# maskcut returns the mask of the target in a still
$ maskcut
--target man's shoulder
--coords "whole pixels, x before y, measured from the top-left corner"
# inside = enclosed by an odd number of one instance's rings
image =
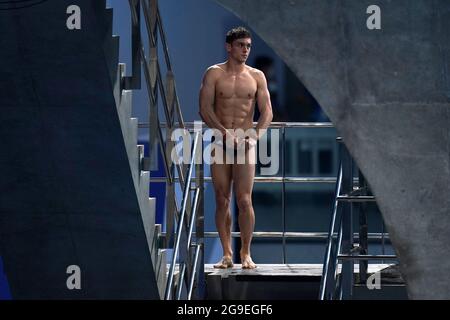
[[[225,71],[224,68],[223,63],[219,63],[214,65],[209,66],[206,70],[207,73],[220,73]]]
[[[252,76],[256,77],[260,77],[264,76],[264,73],[260,70],[256,68],[248,66],[247,67],[249,72]]]
[[[205,77],[211,79],[217,79],[224,71],[222,66],[221,68],[221,64],[216,64],[207,68],[205,72]]]
[[[260,81],[265,81],[265,77],[264,73],[260,70],[259,69],[248,66],[248,71],[251,76],[256,80],[258,84],[262,82]]]

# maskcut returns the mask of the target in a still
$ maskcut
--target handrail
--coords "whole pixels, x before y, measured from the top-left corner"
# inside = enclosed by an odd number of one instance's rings
[[[161,39],[163,47],[163,50],[165,55],[165,59],[168,70],[172,70],[170,58],[169,59],[169,54],[168,47],[166,42],[166,38],[163,26],[159,9],[159,7],[158,6],[156,13],[157,25],[159,29],[161,35],[162,35]]]
[[[156,78],[155,85],[156,83],[163,98],[163,107],[166,120],[170,123],[170,128],[172,127],[172,123],[168,108],[166,97],[166,93],[161,78],[161,74],[159,64],[160,63],[156,62]],[[148,95],[152,105],[156,105],[156,101],[155,96],[151,87],[151,77],[150,72],[148,69],[149,64],[145,55],[145,52],[143,44],[141,44],[141,58],[145,65],[144,72],[146,79]],[[162,153],[166,174],[169,178],[170,183],[173,183],[173,178],[169,168],[169,160],[168,160],[165,152],[164,141],[161,129],[161,123],[157,120],[157,132],[160,145],[162,149]],[[145,1],[144,0],[143,11],[146,18],[145,20],[147,31],[150,35],[150,40],[152,47],[156,46],[156,42],[154,38],[149,19],[149,10]],[[174,95],[176,98],[177,102],[176,106],[179,117],[179,122],[182,128],[184,127],[175,87],[174,88]],[[175,165],[179,176],[182,182],[181,185],[184,185],[183,181],[184,179],[183,173],[180,165],[176,164]],[[156,24],[161,24],[160,18]],[[165,35],[163,35],[164,41],[165,44]],[[164,126],[167,127],[167,121]],[[149,124],[146,128],[150,128]],[[132,11],[136,14],[135,10]],[[166,59],[169,59],[167,55]]]
[[[195,191],[193,206],[191,217],[189,224],[189,228],[187,242],[187,247],[188,251],[192,240],[193,230],[196,217],[196,215],[198,207],[198,203],[200,192],[199,188],[196,188]]]
[[[167,101],[167,96],[161,78],[161,71],[158,61],[156,64],[156,76],[159,90],[163,98],[163,107],[166,119],[166,128],[169,121],[170,127],[168,128],[173,128],[173,120],[170,115],[168,106]],[[160,7],[156,6],[156,24],[160,31],[161,36],[161,40],[163,43],[163,47],[165,54],[165,62],[169,72],[173,73],[171,66],[170,59],[166,42],[166,38],[165,34],[163,30],[161,18],[159,12],[159,8]],[[173,94],[175,101],[175,106],[178,117],[180,128],[184,128],[184,124],[177,94],[175,82],[173,82]],[[181,180],[181,186],[185,185],[184,184],[184,180],[183,171],[180,164],[174,163],[176,168],[179,176]],[[143,11],[147,18],[149,15],[149,10],[147,6],[144,1]],[[151,33],[150,41],[152,42],[152,46],[156,48],[156,42],[154,37],[152,33]],[[149,22],[146,18],[147,23],[146,24],[148,32],[152,31],[151,30],[151,25],[150,27]],[[166,163],[166,167],[168,167],[168,159],[164,155],[164,160]],[[159,123],[159,131],[161,128],[161,123]],[[160,133],[160,139],[162,139],[162,133]],[[167,170],[168,174],[170,174],[170,170]]]
[[[141,44],[141,58],[145,65],[145,74],[147,86],[147,91],[151,102],[151,106],[155,106],[155,110],[150,110],[150,114],[157,113],[157,106],[156,95],[153,91],[153,87],[158,88],[162,98],[164,112],[166,120],[166,127],[169,123],[169,129],[172,129],[173,120],[168,109],[169,105],[167,101],[168,96],[163,84],[159,63],[156,57],[151,60],[151,65],[149,65],[145,56],[144,46]],[[166,152],[167,148],[166,146],[168,142],[164,140],[161,128],[161,124],[157,116],[153,118],[154,122],[153,127],[157,126],[157,136],[161,150],[165,173],[168,178],[169,182],[167,186],[168,201],[172,201],[174,210],[168,202],[168,210],[170,214],[169,219],[172,215],[172,212],[175,211],[175,220],[179,212],[176,202],[173,184],[174,184],[174,177],[170,168],[172,165],[176,168],[180,182],[181,189],[184,191],[184,174],[181,165],[177,163],[171,163]],[[156,41],[153,28],[151,24],[151,15],[145,0],[143,3],[143,10],[145,17],[145,23],[149,37],[150,44],[154,51],[152,54],[156,55]],[[177,102],[176,106],[179,117],[179,125],[184,126],[182,118],[175,86],[173,81],[173,92],[168,92],[173,95]],[[152,8],[158,12],[157,0],[152,0]],[[160,18],[155,21],[156,25],[162,24]],[[170,60],[167,54],[166,59],[166,64],[170,65]],[[165,42],[165,36],[163,33],[161,36]],[[153,82],[151,75],[155,79]],[[150,136],[149,141],[152,141]],[[170,223],[167,225],[170,227]]]
[[[282,241],[282,263],[285,264],[287,263],[286,242],[286,236],[285,238],[286,228],[286,205],[285,196],[286,190],[284,177],[285,179],[286,172],[285,168],[286,168],[285,162],[286,156],[286,149],[285,142],[286,136],[285,131],[285,127],[281,127],[281,138],[283,142],[281,146],[281,171],[282,177],[281,188],[282,186],[281,195],[281,204],[282,226],[282,234],[283,232]]]
[[[141,60],[144,64],[144,73],[146,81],[147,88],[147,92],[151,105],[156,105],[156,98],[153,92],[150,71],[148,70],[149,64],[145,54],[145,50],[144,46],[141,42],[139,45],[140,49],[139,51]],[[153,125],[157,126],[157,133],[160,145],[162,149],[162,155],[165,168],[167,176],[169,180],[171,184],[173,179],[169,168],[169,162],[164,151],[164,140],[162,136],[161,125],[159,121]],[[135,26],[139,21],[140,11],[138,12],[136,11],[139,7],[140,0],[128,0],[130,5],[133,28],[135,30]],[[150,32],[150,28],[148,20],[147,15],[145,20],[147,27],[147,32]],[[168,112],[164,112],[166,115],[166,121],[168,121]],[[144,0],[144,14],[146,11],[146,5]],[[156,82],[160,83],[160,77],[157,77]],[[165,111],[166,111],[166,105],[164,106]],[[148,129],[151,126],[147,126]],[[153,36],[151,38],[153,41]],[[132,78],[135,76],[133,74]],[[137,5],[135,2],[137,1]],[[182,174],[180,177],[182,178]],[[165,95],[162,96],[165,97]],[[152,112],[152,110],[149,111]]]
[[[328,240],[329,232],[284,232],[284,237],[292,239],[317,240]],[[283,237],[283,232],[275,231],[255,231],[252,235],[253,238],[262,238],[275,239]],[[375,241],[383,241],[383,233],[368,233],[368,240]],[[218,238],[220,234],[216,231],[203,232],[205,238]],[[230,236],[233,238],[240,238],[240,232],[231,232]],[[359,234],[354,232],[354,239],[359,240]],[[333,239],[337,239],[339,233],[335,232],[333,235]],[[161,232],[160,237],[163,238],[166,236],[166,232]],[[389,236],[384,236],[384,240],[390,240]],[[192,236],[196,236],[196,232],[192,232]]]
[[[194,166],[194,161],[195,157],[192,157],[191,161],[188,168],[188,172],[185,184],[183,195],[182,206],[178,223],[177,228],[175,245],[173,251],[172,262],[169,271],[165,293],[165,298],[166,300],[170,299],[172,290],[176,261],[179,253],[181,237],[184,223],[184,219],[186,214],[186,209],[188,201],[189,193],[191,191],[190,187],[190,183]],[[199,133],[196,133],[192,150],[192,154],[196,153],[197,146],[199,139]],[[180,282],[178,285],[182,285]]]
[[[159,7],[157,7],[156,18],[156,23],[161,35],[161,40],[165,57],[166,66],[168,71],[173,73],[169,54],[169,52],[166,40],[166,37],[161,17],[159,9]],[[173,85],[175,109],[177,113],[180,128],[184,128],[185,127],[183,117],[181,111],[179,100],[179,99],[176,88],[176,84],[174,83]]]
[[[330,292],[330,299],[333,299],[337,289],[338,291],[339,289],[339,300],[342,300],[342,276],[338,279],[338,265],[339,261],[337,258],[338,255],[341,250],[342,245],[343,233],[342,219],[340,219],[339,226],[339,231],[337,239],[337,244],[336,249],[334,253],[333,259],[332,270],[332,279],[335,285],[331,288],[334,290]],[[338,283],[337,278],[339,281]]]
[[[268,128],[334,128],[334,125],[330,122],[271,122]],[[200,124],[204,127],[206,127],[206,123],[202,121],[196,121],[194,122],[184,122],[183,128],[189,129],[193,129],[196,124]],[[138,127],[141,128],[148,128],[150,123],[146,122],[139,122]],[[167,127],[167,123],[161,123],[161,127],[163,128]],[[253,122],[253,125],[256,126],[257,122]]]
[[[186,269],[186,265],[187,264],[183,263],[181,269],[179,273],[179,283],[183,283],[184,282],[184,278]],[[176,298],[177,300],[181,300],[182,291],[183,287],[181,285],[177,287]]]
[[[331,217],[329,232],[325,256],[323,266],[323,274],[321,279],[319,300],[323,300],[325,297],[325,293],[329,275],[329,271],[331,254],[332,249],[333,237],[336,221],[339,204],[337,198],[333,204],[333,208],[332,219]],[[342,163],[339,167],[338,177],[335,190],[335,197],[339,196],[341,188],[342,180]]]
[[[194,256],[194,260],[193,269],[188,289],[187,299],[190,300],[192,296],[193,289],[195,276],[197,267],[198,261],[200,254],[201,245],[198,244],[194,247],[196,247],[195,255]]]
[[[162,21],[159,10],[159,8],[156,4],[156,27],[159,29],[161,37],[161,41],[163,45],[163,49],[165,57],[165,60],[168,71],[173,73],[172,69],[166,40],[166,36],[164,31]],[[156,39],[154,39],[152,30],[152,26],[150,26],[150,10],[144,0],[143,11],[145,16],[147,31],[150,35],[150,41],[152,46],[156,48]],[[176,103],[176,109],[180,126],[182,128],[184,128],[184,123],[179,103],[175,85],[174,86],[174,95]],[[160,73],[159,62],[157,65],[158,75],[160,79]]]
[[[282,183],[283,181],[286,183],[327,183],[331,184],[336,183],[336,177],[277,177],[272,177],[260,176],[254,178],[254,183]],[[152,177],[152,182],[165,182],[169,179],[166,177]],[[206,183],[212,183],[212,176],[206,176],[203,178]],[[177,182],[180,180],[176,176],[173,181]],[[195,182],[198,180],[193,177],[191,181]]]

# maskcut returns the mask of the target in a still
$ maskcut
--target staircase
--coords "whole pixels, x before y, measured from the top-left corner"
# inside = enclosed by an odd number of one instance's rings
[[[379,255],[369,254],[368,219],[368,209],[367,204],[371,202],[376,203],[376,199],[373,195],[362,173],[355,164],[343,142],[342,138],[338,136],[340,158],[340,162],[335,189],[335,198],[331,217],[320,285],[319,299],[370,299],[407,298],[405,283],[400,274],[397,264],[385,265],[380,270],[376,270],[369,275],[368,269],[373,266],[369,261],[381,260],[398,261],[397,255],[384,255],[384,244],[386,237],[383,227],[381,238],[383,245],[383,254]],[[395,285],[382,286],[383,274],[385,278],[390,274],[394,274],[397,282]],[[358,240],[356,240],[354,229],[354,214],[359,216]],[[358,275],[355,271],[355,264],[358,260],[359,264]],[[355,184],[355,171],[359,175]],[[397,272],[387,272],[387,270],[396,270]]]

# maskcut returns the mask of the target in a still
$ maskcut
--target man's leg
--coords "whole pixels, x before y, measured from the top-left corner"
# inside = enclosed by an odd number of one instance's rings
[[[248,159],[247,159],[245,164],[233,164],[233,171],[232,169],[235,193],[239,210],[239,224],[241,236],[241,249],[240,253],[242,268],[250,269],[257,268],[251,258],[250,248],[255,221],[255,217],[252,202],[252,193],[255,171],[255,164],[249,164]]]
[[[231,244],[231,226],[232,222],[230,209],[232,174],[232,164],[211,164],[211,174],[214,187],[216,202],[216,213],[215,218],[216,224],[223,250],[223,259],[213,266],[216,268],[226,268],[233,267],[232,256],[233,254]]]

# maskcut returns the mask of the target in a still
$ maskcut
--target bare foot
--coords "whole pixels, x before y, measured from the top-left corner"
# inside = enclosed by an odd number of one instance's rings
[[[223,269],[232,268],[233,266],[232,258],[229,256],[224,256],[218,263],[214,265],[214,268]]]
[[[243,255],[242,257],[241,255],[242,269],[253,269],[257,268],[256,264],[253,262],[250,256],[251,255]]]

